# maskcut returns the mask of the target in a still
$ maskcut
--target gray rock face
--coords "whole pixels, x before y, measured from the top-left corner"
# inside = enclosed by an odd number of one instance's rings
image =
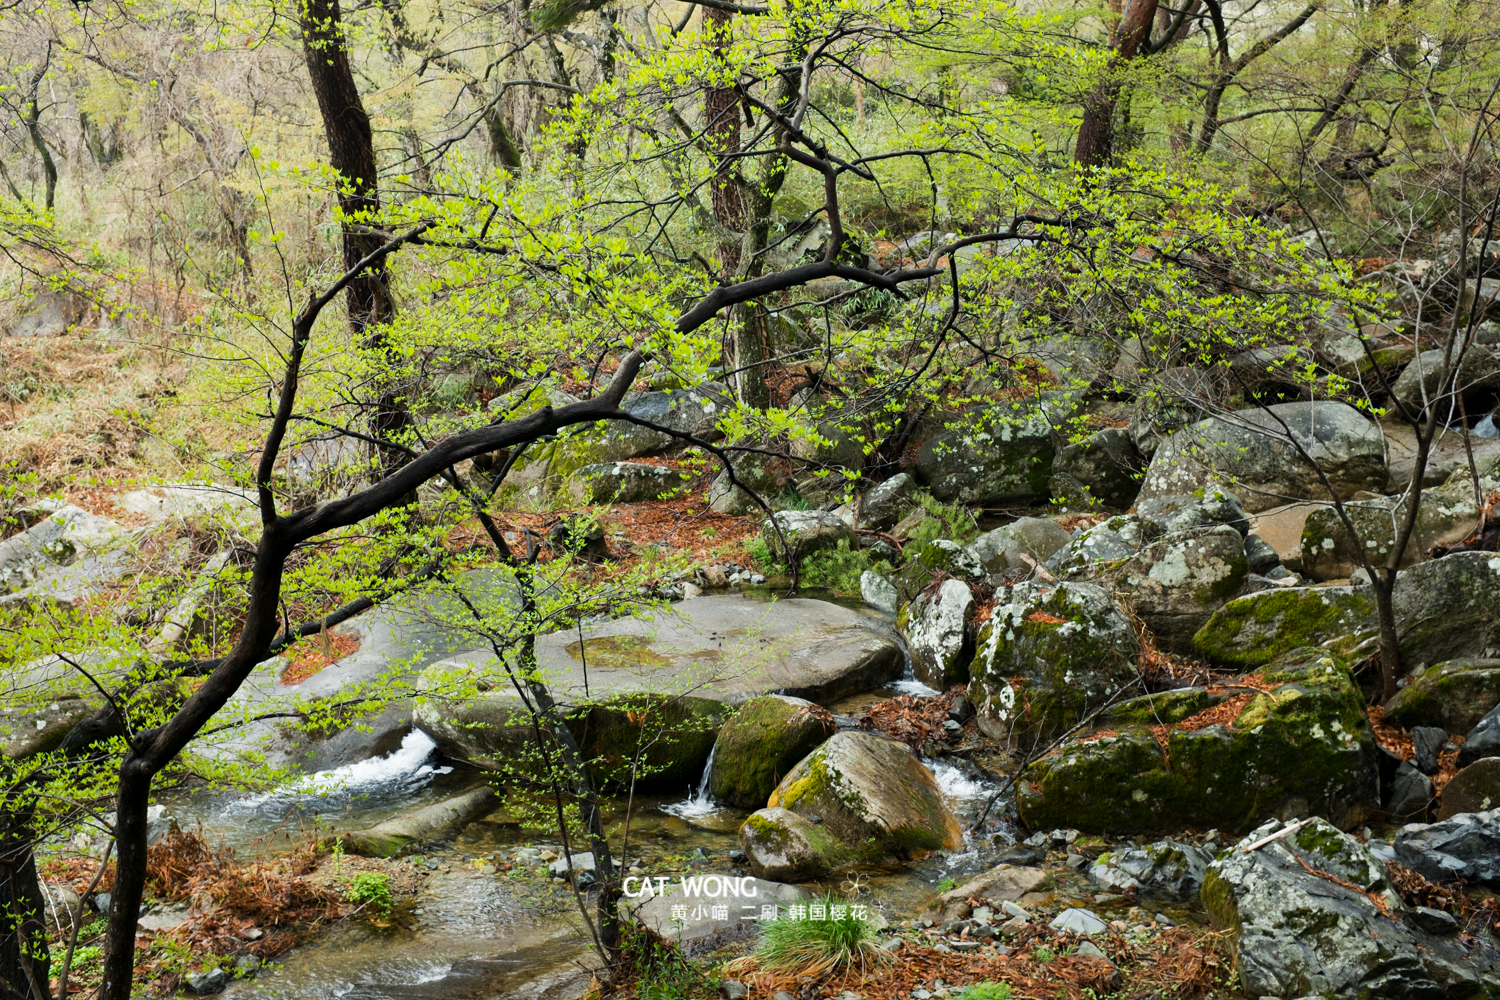
[[[1250,852],[1241,850],[1282,828],[1281,820],[1269,821],[1209,866],[1200,897],[1216,926],[1230,930],[1241,987],[1247,996],[1299,997],[1313,995],[1349,1000],[1378,997],[1409,1000],[1482,994],[1481,976],[1494,975],[1496,954],[1486,942],[1471,952],[1422,929],[1387,880],[1384,866],[1357,841],[1320,818],[1305,827]],[[1362,889],[1358,892],[1308,872],[1302,863]],[[1383,914],[1371,897],[1378,898],[1391,917]]]
[[[861,575],[860,582],[862,598],[867,605],[888,614],[894,614],[898,611],[899,596],[895,586],[883,576],[871,570],[866,570]]]
[[[1051,927],[1060,931],[1086,935],[1103,934],[1109,926],[1094,912],[1083,908],[1067,908],[1058,913],[1050,923]]]
[[[985,574],[992,577],[1011,571],[1028,572],[1036,565],[1043,564],[1072,540],[1069,533],[1054,521],[1044,518],[1022,517],[1013,522],[983,534],[969,543],[968,550]]]
[[[1125,428],[1107,428],[1091,435],[1079,443],[1066,446],[1057,452],[1053,467],[1054,476],[1067,479],[1069,488],[1074,484],[1090,498],[1107,506],[1122,509],[1130,506],[1138,492],[1145,461]]]
[[[1500,757],[1500,706],[1497,706],[1480,719],[1468,733],[1460,750],[1458,764],[1465,767],[1483,758]]]
[[[694,956],[757,937],[760,932],[763,908],[772,907],[778,912],[791,904],[805,901],[809,895],[798,887],[751,877],[708,875],[687,884],[681,880],[665,885],[665,893],[656,894],[655,883],[636,879],[631,887],[636,894],[621,901],[639,923],[679,946],[685,956]],[[716,916],[716,907],[723,912]]]
[[[1439,883],[1460,880],[1477,882],[1490,888],[1500,888],[1500,808],[1486,811],[1461,814],[1434,824],[1407,824],[1397,834],[1393,845],[1399,863],[1418,872],[1430,880]]]
[[[1122,515],[1110,518],[1074,537],[1047,560],[1045,566],[1053,574],[1063,578],[1086,580],[1108,571],[1134,556],[1144,541],[1140,521],[1132,515]]]
[[[716,512],[735,516],[763,511],[746,490],[753,490],[766,500],[780,488],[782,479],[771,456],[753,452],[732,455],[732,463],[736,476],[742,485],[734,485],[727,473],[721,469],[710,485],[707,496],[710,507]]]
[[[734,404],[725,387],[717,383],[710,383],[690,390],[671,390],[647,392],[626,399],[621,406],[626,412],[664,427],[703,438],[714,436],[716,421]],[[679,446],[681,440],[667,433],[628,423],[611,420],[598,441],[599,459],[624,459],[663,452]]]
[[[769,520],[763,528],[762,536],[773,552],[795,552],[799,559],[823,549],[836,547],[840,541],[846,542],[852,550],[857,544],[857,537],[853,528],[835,514],[825,511],[803,511],[787,510],[774,513],[772,520],[780,529],[780,537]],[[787,548],[783,549],[783,536]]]
[[[1489,552],[1462,552],[1413,565],[1398,576],[1393,598],[1395,616],[1400,630],[1403,662],[1417,664],[1466,657],[1494,657],[1500,653],[1500,553]]]
[[[1117,893],[1132,892],[1141,897],[1188,901],[1196,899],[1207,867],[1213,860],[1213,853],[1202,847],[1167,839],[1139,848],[1125,848],[1108,852],[1100,856],[1089,869],[1089,877],[1105,891]]]
[[[185,982],[189,991],[199,995],[210,995],[222,992],[227,988],[229,981],[229,976],[222,968],[215,967],[193,973],[187,976]]]
[[[1430,404],[1448,405],[1442,401],[1451,399],[1451,387],[1447,393],[1440,384],[1444,357],[1443,350],[1433,350],[1420,353],[1402,372],[1391,387],[1392,395],[1420,413]],[[1500,353],[1480,345],[1473,345],[1466,355],[1458,373],[1456,384],[1460,393],[1467,395],[1477,391],[1500,389]]]
[[[887,529],[895,524],[910,511],[913,502],[911,498],[916,490],[916,483],[908,473],[900,473],[868,489],[863,495],[860,508],[860,527],[878,531]]]
[[[1312,511],[1305,522],[1302,538],[1302,572],[1316,581],[1346,578],[1363,565],[1358,547],[1362,545],[1377,565],[1385,563],[1394,541],[1396,523],[1403,523],[1410,508],[1406,497],[1393,496],[1347,502],[1344,509],[1358,530],[1358,538],[1350,535],[1336,511],[1325,507]],[[1449,544],[1465,539],[1480,521],[1471,481],[1466,474],[1451,483],[1422,491],[1413,535],[1403,552],[1401,566],[1407,566],[1426,558],[1428,550],[1438,544]],[[1484,485],[1500,485],[1489,479]]]
[[[1459,814],[1486,811],[1500,804],[1500,758],[1486,757],[1466,766],[1453,775],[1442,790],[1441,805],[1438,818],[1443,821]]]
[[[1438,756],[1447,740],[1447,734],[1441,727],[1417,726],[1410,731],[1414,746],[1416,765],[1423,774],[1430,775],[1436,774],[1439,769]]]
[[[1248,534],[1245,540],[1245,553],[1250,573],[1263,574],[1272,569],[1281,565],[1281,559],[1276,549],[1258,535]]]
[[[970,426],[943,432],[926,441],[916,459],[918,475],[934,496],[943,501],[974,505],[1041,500],[1049,495],[1053,457],[1052,424],[1042,412],[1015,414],[997,409],[977,416]]]
[[[1105,590],[1091,584],[1068,582],[1051,586],[1027,581],[997,593],[997,607],[978,635],[967,698],[975,707],[983,730],[997,740],[1008,736],[1015,727],[1031,735],[1053,734],[1072,726],[1136,676],[1135,658],[1141,650],[1130,621],[1116,608]]]
[[[88,596],[123,574],[128,565],[134,533],[110,520],[69,505],[15,536],[0,542],[0,592],[5,594],[0,603],[15,603],[35,600],[69,602]]]
[[[1161,648],[1174,652],[1192,653],[1194,636],[1225,603],[1241,591],[1247,572],[1241,533],[1231,526],[1189,530],[1162,538],[1141,550],[1113,575],[1117,591],[1127,594],[1133,609],[1153,632]]]
[[[1419,815],[1426,810],[1433,797],[1432,781],[1409,762],[1403,760],[1398,766],[1392,781],[1390,798],[1385,807],[1388,814],[1395,821]]]
[[[577,492],[582,500],[593,503],[631,503],[655,500],[682,487],[687,477],[683,474],[666,467],[636,462],[614,462],[588,465],[580,468],[574,473]]]
[[[537,657],[555,698],[563,705],[595,704],[591,726],[596,733],[613,703],[648,697],[659,699],[665,708],[708,715],[764,694],[778,692],[826,704],[899,678],[905,662],[897,641],[874,620],[853,610],[817,600],[791,599],[765,603],[737,596],[714,596],[685,601],[651,621],[630,617],[586,628],[582,647],[575,629],[543,636],[537,640]],[[429,695],[415,710],[415,724],[434,737],[443,752],[489,768],[512,756],[518,741],[530,739],[527,717],[489,650],[474,650],[433,663],[420,682]],[[677,789],[697,780],[715,738],[712,725],[692,747],[678,746],[667,756],[664,780]],[[493,677],[492,689],[470,697],[442,693],[460,689],[476,671]],[[582,658],[587,657],[588,695],[586,699]]]
[[[1500,703],[1500,659],[1460,659],[1436,664],[1412,678],[1386,706],[1386,718],[1406,728],[1420,725],[1439,726],[1451,733],[1468,733]]]
[[[1202,527],[1231,526],[1243,537],[1248,533],[1249,521],[1239,497],[1228,491],[1208,486],[1200,492],[1156,497],[1143,500],[1137,505],[1136,515],[1140,522],[1143,538],[1149,542],[1167,535]]]
[[[1140,452],[1150,459],[1165,440],[1181,428],[1202,418],[1214,395],[1211,380],[1203,370],[1192,368],[1174,368],[1155,373],[1149,391],[1138,394],[1129,427],[1129,433]],[[1125,374],[1128,382],[1139,379],[1140,374],[1133,370]]]
[[[967,626],[974,609],[974,600],[969,586],[957,579],[947,579],[933,592],[921,592],[902,611],[897,620],[898,630],[906,640],[916,678],[930,687],[943,691],[952,684],[968,682],[967,659],[964,655]]]
[[[1256,513],[1298,499],[1326,499],[1328,494],[1318,475],[1319,468],[1343,497],[1361,490],[1379,490],[1386,481],[1383,443],[1377,427],[1349,405],[1335,402],[1296,402],[1238,411],[1192,424],[1173,434],[1153,455],[1138,500],[1191,492],[1215,481],[1239,495],[1247,512]],[[1295,440],[1317,465],[1306,463],[1291,440]]]

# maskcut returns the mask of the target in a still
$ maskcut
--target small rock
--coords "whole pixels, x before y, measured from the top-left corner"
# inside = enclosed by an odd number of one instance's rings
[[[962,733],[963,729],[962,724],[952,719],[948,719],[943,722],[943,728],[948,734],[956,736]]]
[[[743,850],[736,848],[729,851],[728,856],[731,863],[742,864],[747,861],[747,856]]]
[[[1410,731],[1416,755],[1415,762],[1418,769],[1425,775],[1431,776],[1438,773],[1440,768],[1438,758],[1449,736],[1442,728],[1427,726],[1415,726]]]
[[[1085,957],[1109,960],[1105,952],[1091,941],[1083,941],[1076,949],[1074,954],[1079,957]]]
[[[748,995],[749,989],[745,984],[734,980],[725,980],[720,984],[719,993],[723,1000],[741,1000]]]
[[[186,987],[192,992],[199,995],[217,994],[227,987],[229,980],[227,973],[221,968],[216,967],[191,974],[186,978]]]
[[[244,938],[249,941],[255,941],[261,939],[264,935],[264,931],[257,927],[251,927],[244,932]]]
[[[246,954],[239,956],[235,963],[235,969],[242,976],[247,977],[252,976],[259,970],[260,964],[260,960],[253,955]]]
[[[1454,934],[1459,930],[1459,924],[1456,918],[1445,911],[1429,907],[1418,906],[1415,911],[1415,918],[1418,926],[1431,933],[1443,936]]]
[[[988,923],[994,918],[994,912],[990,907],[982,906],[973,911],[972,919],[984,923]]]
[[[1017,934],[1031,923],[1028,916],[1016,916],[1001,925],[1000,928],[1001,933],[1008,935]]]
[[[1082,855],[1076,854],[1068,854],[1066,861],[1067,866],[1076,870],[1085,867],[1089,862],[1087,858]]]
[[[1108,926],[1105,922],[1090,910],[1079,908],[1069,908],[1062,911],[1050,922],[1050,926],[1057,930],[1087,935],[1097,934],[1106,931]]]
[[[498,870],[497,866],[490,864],[486,864],[480,870],[480,874],[485,875],[491,875],[496,874]]]
[[[558,859],[559,855],[557,853],[550,850],[543,850],[536,856],[538,860],[545,862],[551,862]]]
[[[1018,904],[1012,901],[1004,901],[1001,905],[1001,910],[1010,917],[1017,918],[1027,921],[1031,919],[1030,913]]]
[[[981,941],[969,940],[967,941],[961,940],[949,942],[949,946],[956,952],[968,952],[977,951],[982,945]]]

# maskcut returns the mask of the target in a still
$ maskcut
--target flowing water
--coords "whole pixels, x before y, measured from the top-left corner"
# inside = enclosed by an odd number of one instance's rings
[[[577,913],[556,886],[480,873],[483,864],[512,858],[520,846],[561,846],[538,840],[501,812],[469,825],[449,844],[425,847],[429,872],[408,918],[384,929],[349,921],[289,953],[257,979],[234,982],[228,996],[307,1000],[416,1000],[506,1000],[525,997],[569,999],[586,991],[594,961]],[[199,793],[173,804],[170,811],[183,824],[200,822],[211,839],[259,852],[291,846],[316,829],[360,830],[467,789],[485,778],[470,768],[445,764],[428,736],[414,731],[393,754],[309,776],[270,792],[237,796]],[[747,873],[728,859],[746,814],[720,805],[711,798],[711,755],[697,784],[676,796],[608,799],[605,818],[617,864],[655,874]],[[1001,802],[978,834],[966,834],[964,847],[892,869],[870,869],[837,876],[807,888],[863,898],[893,921],[906,918],[928,900],[944,878],[962,879],[993,865],[998,849],[1013,842]],[[996,790],[992,776],[963,760],[926,761],[967,832]],[[911,678],[909,666],[906,679],[867,697],[872,701],[898,693],[937,694]],[[555,891],[552,900],[538,906],[540,895]]]

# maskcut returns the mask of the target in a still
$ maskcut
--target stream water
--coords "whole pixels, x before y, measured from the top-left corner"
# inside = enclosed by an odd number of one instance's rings
[[[514,858],[517,847],[558,845],[536,839],[502,812],[466,826],[450,843],[424,847],[428,874],[408,918],[384,929],[349,921],[289,953],[257,979],[234,981],[228,996],[301,1000],[430,998],[488,1000],[528,997],[571,998],[586,991],[593,962],[579,917],[557,887],[541,879],[524,880],[480,873],[483,865]],[[242,854],[285,850],[318,829],[360,830],[485,781],[481,772],[440,759],[427,735],[414,731],[393,754],[306,777],[272,792],[237,797],[199,793],[171,804],[171,812],[183,825],[201,823],[211,840],[227,842]],[[708,790],[712,757],[697,784],[674,796],[608,800],[605,821],[622,868],[637,866],[651,874],[749,872],[728,859],[746,814],[715,804]],[[892,921],[908,918],[931,897],[943,878],[958,879],[992,866],[1000,849],[1014,842],[1002,802],[981,833],[969,837],[960,851],[938,853],[901,867],[845,873],[810,888],[860,897]],[[994,791],[992,777],[964,760],[926,761],[951,805],[968,830]],[[937,694],[910,679],[860,698],[871,702],[900,693]],[[629,809],[629,846],[620,842]]]

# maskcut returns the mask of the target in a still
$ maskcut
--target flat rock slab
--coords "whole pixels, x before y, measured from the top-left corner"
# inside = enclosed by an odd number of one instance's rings
[[[584,696],[586,664],[588,691],[594,698],[642,693],[690,693],[695,697],[734,705],[767,693],[787,694],[824,705],[898,679],[904,659],[895,638],[871,616],[820,600],[796,599],[763,602],[738,596],[720,596],[684,601],[653,619],[625,618],[585,629],[582,643],[574,630],[545,635],[536,640],[536,657],[556,699],[564,703]],[[491,650],[477,650],[441,661],[433,667],[460,666],[493,659]]]
[[[120,509],[158,521],[164,521],[171,518],[210,514],[222,514],[237,522],[256,523],[260,520],[257,502],[253,496],[234,487],[215,484],[178,483],[151,487],[127,492],[116,498],[115,503]]]
[[[809,894],[796,886],[749,877],[710,875],[666,882],[664,895],[656,892],[656,882],[649,882],[650,890],[636,883],[628,887],[637,894],[622,901],[637,921],[662,937],[679,945],[686,956],[705,953],[735,942],[752,939],[760,934],[762,920],[784,918],[787,906],[807,900]]]

